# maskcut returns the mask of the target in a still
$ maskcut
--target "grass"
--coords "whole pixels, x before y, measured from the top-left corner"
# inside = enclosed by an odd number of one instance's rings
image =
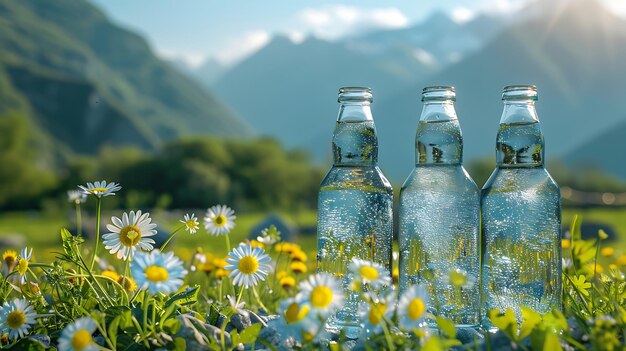
[[[73,218],[70,213],[66,216],[52,215],[32,211],[30,212],[12,212],[0,214],[0,239],[17,234],[23,236],[26,245],[34,248],[38,259],[53,259],[56,252],[60,250],[61,239],[59,233],[62,227],[73,227]],[[568,227],[576,213],[582,216],[583,222],[603,223],[612,227],[616,233],[616,240],[609,244],[619,251],[626,253],[626,209],[597,208],[597,209],[576,210],[566,209],[563,213],[563,224]],[[188,259],[198,247],[207,252],[225,252],[226,245],[224,238],[211,236],[201,228],[194,236],[184,232],[179,232],[174,240],[169,244],[182,259]],[[251,229],[263,220],[269,214],[265,213],[246,213],[238,214],[237,224],[231,235],[231,241],[233,245],[244,240],[250,236]],[[184,215],[181,211],[173,212],[157,212],[152,215],[154,221],[167,232],[171,232],[180,225],[178,221]],[[316,222],[316,215],[314,211],[303,211],[295,213],[278,213],[294,226],[301,226],[314,227]],[[314,235],[299,235],[294,241],[298,242],[307,253],[314,253],[316,249],[316,239]],[[117,211],[103,213],[103,228],[110,220],[111,215],[121,216],[121,212]],[[93,226],[93,218],[85,218],[85,226]],[[195,212],[201,222],[204,210]],[[7,246],[3,241],[2,246]]]

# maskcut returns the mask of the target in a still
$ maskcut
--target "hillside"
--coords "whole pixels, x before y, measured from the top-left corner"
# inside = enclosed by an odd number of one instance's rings
[[[17,111],[30,122],[31,128],[60,148],[79,153],[92,153],[104,145],[132,145],[151,150],[164,141],[178,136],[192,134],[212,134],[226,136],[242,136],[251,134],[251,128],[217,98],[166,63],[156,57],[145,40],[136,34],[114,24],[101,12],[86,1],[63,0],[57,1],[12,0],[0,2],[0,82],[2,89],[0,100],[0,116]]]

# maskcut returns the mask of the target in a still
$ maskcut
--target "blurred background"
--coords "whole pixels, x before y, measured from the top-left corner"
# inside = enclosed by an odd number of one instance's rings
[[[264,225],[276,223],[288,239],[299,240],[314,251],[316,197],[319,184],[331,162],[331,138],[337,112],[336,93],[341,85],[370,85],[374,93],[373,110],[379,136],[381,168],[398,190],[414,165],[414,134],[421,109],[420,92],[425,85],[454,85],[457,89],[457,109],[464,135],[466,167],[481,187],[495,166],[495,139],[502,106],[501,87],[511,84],[537,84],[539,91],[538,111],[546,141],[547,167],[562,187],[565,225],[577,214],[584,216],[583,232],[592,237],[603,227],[618,248],[626,248],[626,2],[619,0],[520,0],[356,1],[228,1],[188,0],[183,3],[163,0],[8,0],[0,2],[0,247],[33,246],[52,249],[59,243],[58,232],[63,225],[75,229],[74,212],[65,192],[89,181],[104,179],[121,183],[123,190],[105,201],[105,221],[125,208],[151,210],[165,236],[174,229],[183,211],[192,210],[201,218],[208,206],[224,202],[239,212],[235,238],[256,237]],[[177,238],[180,250],[213,244],[206,234]],[[93,202],[84,204],[85,234],[94,233]]]

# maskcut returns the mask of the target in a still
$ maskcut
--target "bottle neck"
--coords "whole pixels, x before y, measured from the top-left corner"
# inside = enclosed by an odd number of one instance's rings
[[[457,165],[462,163],[463,143],[461,131],[454,105],[453,100],[446,100],[442,101],[425,101],[416,134],[416,165],[436,164],[439,165]]]
[[[333,157],[335,166],[372,166],[376,165],[378,158],[378,144],[374,122],[369,102],[365,101],[363,102],[357,102],[341,103],[337,121],[333,137]]]
[[[535,108],[534,100],[530,99],[520,100],[505,101],[496,143],[496,159],[498,167],[511,168],[539,167],[544,165],[544,157],[545,147],[544,140],[539,121]]]

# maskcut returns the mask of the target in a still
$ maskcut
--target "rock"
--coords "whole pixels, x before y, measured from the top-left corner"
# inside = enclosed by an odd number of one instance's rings
[[[497,331],[496,333],[487,333],[484,338],[479,341],[477,345],[477,349],[481,351],[495,350],[502,351],[512,351],[516,349],[509,338],[501,331]],[[489,345],[486,343],[489,342]]]
[[[230,319],[230,324],[240,332],[245,329],[251,326],[253,324],[252,323],[249,312],[244,310],[240,310],[238,314],[233,314]]]
[[[101,335],[95,335],[97,336],[93,336],[93,340],[97,345],[105,347],[106,346],[106,342],[105,338]]]
[[[248,313],[251,324],[261,323],[262,327],[262,328],[267,327],[267,324],[265,320],[260,316],[251,311],[248,311]]]
[[[583,340],[584,332],[581,328],[578,322],[575,317],[569,317],[567,321],[568,323],[570,335],[572,336],[572,338],[578,341],[582,341]]]
[[[458,330],[457,328],[456,338],[463,344],[468,344],[472,345],[476,342],[483,339],[485,337],[475,329],[473,328],[459,328]]]
[[[221,344],[222,336],[222,331],[220,328],[204,322],[188,314],[184,314],[178,317],[181,323],[181,328],[174,337],[182,337],[186,342],[188,350],[210,350],[207,335],[219,344]],[[223,337],[224,343],[227,348],[231,348],[232,343],[230,333],[227,331],[223,331]],[[239,350],[239,344],[237,348]]]

